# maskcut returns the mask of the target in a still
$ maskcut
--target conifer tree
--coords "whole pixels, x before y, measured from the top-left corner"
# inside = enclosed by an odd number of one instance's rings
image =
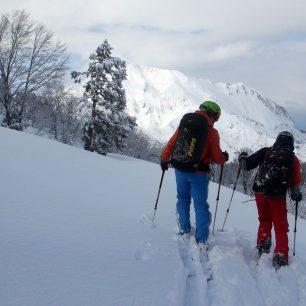
[[[136,124],[135,119],[127,115],[125,111],[126,105],[126,98],[124,89],[122,83],[126,78],[126,63],[119,58],[111,56],[112,48],[106,39],[89,58],[90,60],[89,66],[87,72],[72,72],[72,78],[77,82],[81,82],[81,76],[85,75],[88,79],[85,86],[84,96],[91,110],[91,114],[84,127],[84,149],[97,152],[104,155],[109,152],[120,152],[126,145],[126,141],[128,133]]]

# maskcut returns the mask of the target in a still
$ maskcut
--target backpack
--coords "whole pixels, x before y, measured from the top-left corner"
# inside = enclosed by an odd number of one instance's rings
[[[206,117],[200,114],[196,113],[186,113],[182,118],[179,125],[177,138],[172,152],[171,161],[172,166],[177,169],[181,171],[192,172],[198,170],[200,165],[202,151],[205,144],[208,132],[208,123]]]
[[[264,194],[268,196],[282,195],[286,193],[293,173],[293,166],[294,152],[290,149],[276,146],[278,147],[272,147],[267,150],[264,161],[262,165],[261,172],[261,181],[263,186]]]

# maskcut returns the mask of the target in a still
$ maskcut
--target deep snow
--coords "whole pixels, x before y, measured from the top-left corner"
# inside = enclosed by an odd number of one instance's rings
[[[166,172],[153,226],[151,221],[161,174],[159,165],[118,155],[105,157],[31,135],[6,129],[0,127],[0,210],[0,305],[7,306],[78,306],[169,306],[218,305],[222,306],[253,305],[306,306],[306,243],[304,237],[306,225],[304,220],[298,219],[296,251],[296,256],[292,257],[294,217],[289,215],[290,267],[283,268],[276,274],[271,263],[271,254],[264,255],[259,261],[254,247],[257,228],[257,215],[254,202],[240,203],[250,198],[236,191],[223,233],[217,230],[210,238],[209,263],[202,263],[193,239],[186,241],[178,240],[175,211],[175,183],[173,169]],[[221,187],[216,229],[221,228],[232,190]],[[209,201],[213,214],[216,201],[217,185],[210,182]],[[212,270],[213,279],[207,283],[207,266]]]

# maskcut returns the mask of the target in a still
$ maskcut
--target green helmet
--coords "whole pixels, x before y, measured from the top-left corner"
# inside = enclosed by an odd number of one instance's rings
[[[209,110],[213,112],[221,114],[221,110],[220,106],[216,103],[212,101],[206,101],[202,103],[199,108],[202,111],[207,111]]]

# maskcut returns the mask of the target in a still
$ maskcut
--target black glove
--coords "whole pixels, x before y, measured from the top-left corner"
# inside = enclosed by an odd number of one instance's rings
[[[162,160],[161,159],[160,164],[162,171],[164,171],[168,170],[169,166],[169,162],[167,161]]]
[[[241,152],[238,157],[238,161],[240,162],[240,160],[245,158],[249,155],[248,154],[247,152]]]
[[[294,201],[300,202],[302,199],[302,194],[300,191],[296,193],[292,193],[291,195],[291,199]]]
[[[222,152],[225,158],[225,161],[228,161],[229,159],[229,155],[227,151],[223,151],[225,152]]]

